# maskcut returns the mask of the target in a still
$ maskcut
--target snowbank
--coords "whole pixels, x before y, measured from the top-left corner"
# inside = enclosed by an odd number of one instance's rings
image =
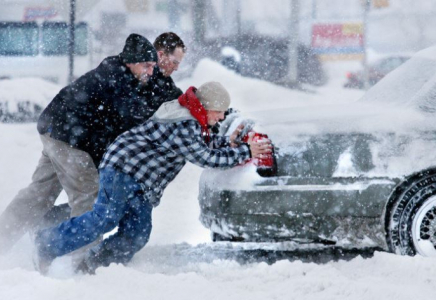
[[[62,86],[49,82],[40,78],[18,78],[12,79],[0,80],[0,103],[7,104],[8,111],[11,113],[17,112],[19,103],[29,102],[43,108],[49,103],[62,87]]]

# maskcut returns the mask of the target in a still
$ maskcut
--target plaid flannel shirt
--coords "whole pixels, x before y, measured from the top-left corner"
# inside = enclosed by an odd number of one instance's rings
[[[201,133],[201,128],[197,120],[188,119],[176,122],[161,122],[154,120],[150,120],[120,135],[109,147],[104,156],[99,168],[111,167],[135,178],[143,187],[145,194],[145,198],[155,206],[159,204],[160,198],[166,186],[175,178],[187,161],[202,167],[219,168],[229,168],[241,163],[250,158],[250,149],[246,143],[236,148],[229,147],[229,137],[211,135],[210,146],[206,145]]]

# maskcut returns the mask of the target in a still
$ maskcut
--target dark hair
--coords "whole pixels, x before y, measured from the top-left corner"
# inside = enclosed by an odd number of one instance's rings
[[[163,51],[167,54],[172,54],[177,47],[178,47],[182,48],[183,52],[186,52],[186,48],[183,41],[182,40],[178,35],[172,32],[165,32],[158,36],[155,40],[153,44],[157,52],[158,51]]]

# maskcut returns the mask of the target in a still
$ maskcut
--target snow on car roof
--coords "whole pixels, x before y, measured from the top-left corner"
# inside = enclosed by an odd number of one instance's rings
[[[382,80],[367,92],[359,101],[364,103],[385,104],[408,107],[419,110],[423,112],[436,112],[436,45],[416,53],[411,59],[389,74]]]

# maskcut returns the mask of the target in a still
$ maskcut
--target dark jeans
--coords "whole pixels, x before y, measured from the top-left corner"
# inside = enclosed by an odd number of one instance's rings
[[[144,194],[139,184],[130,176],[110,168],[100,169],[100,187],[96,203],[94,205],[93,210],[64,222],[57,226],[38,231],[35,242],[40,256],[50,260],[69,253],[94,241],[101,235],[110,231],[118,225],[118,231],[94,247],[90,249],[87,261],[94,268],[100,266],[106,266],[113,262],[118,263],[125,263],[131,260],[134,254],[144,247],[150,236],[152,225],[152,205],[143,198]]]

